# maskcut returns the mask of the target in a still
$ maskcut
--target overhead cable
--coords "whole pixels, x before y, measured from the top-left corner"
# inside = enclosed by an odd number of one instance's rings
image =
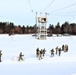
[[[69,8],[76,5],[76,3],[70,5],[57,10],[51,12],[56,12]]]
[[[51,6],[49,5],[53,5],[51,4],[56,0],[54,0],[41,12],[43,12]]]
[[[32,6],[31,5],[30,0],[28,0],[29,6],[30,4],[31,12],[33,12]]]

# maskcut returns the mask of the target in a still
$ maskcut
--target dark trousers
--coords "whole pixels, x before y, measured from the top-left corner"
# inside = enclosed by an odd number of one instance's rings
[[[1,61],[1,55],[0,57],[0,63]]]
[[[21,57],[19,57],[18,61],[23,60],[23,58]]]

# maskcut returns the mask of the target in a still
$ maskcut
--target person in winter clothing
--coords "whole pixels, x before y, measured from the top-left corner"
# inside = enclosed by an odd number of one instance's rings
[[[62,45],[62,51],[64,51],[64,47],[66,46]]]
[[[56,55],[58,52],[58,45],[56,48]]]
[[[1,58],[2,54],[1,52],[2,52],[0,49],[0,62],[2,62]]]
[[[54,49],[52,49],[51,52],[51,57],[54,57]]]
[[[20,52],[18,61],[23,60],[23,58],[21,57],[25,56],[21,53],[23,52]]]
[[[65,45],[64,50],[64,52],[68,52],[68,45]]]
[[[46,51],[44,47],[43,52],[43,58],[44,56]]]
[[[41,48],[40,53],[39,60],[42,59],[43,51]]]
[[[59,48],[59,57],[61,54],[61,48]]]
[[[39,52],[40,52],[38,47],[36,50],[36,56],[39,57]]]

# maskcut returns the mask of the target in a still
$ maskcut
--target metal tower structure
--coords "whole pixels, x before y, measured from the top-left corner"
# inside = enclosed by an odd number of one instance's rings
[[[38,39],[45,40],[47,35],[47,27],[46,29],[47,21],[47,14],[45,12],[45,16],[41,16],[41,14],[39,18],[38,16]]]

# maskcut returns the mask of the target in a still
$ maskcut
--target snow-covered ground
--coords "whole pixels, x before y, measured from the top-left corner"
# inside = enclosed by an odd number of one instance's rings
[[[34,37],[31,36],[33,35],[16,35],[8,36],[8,34],[1,34],[0,37],[0,51],[1,49],[3,54],[2,57],[2,62],[0,64],[0,75],[76,75],[76,36],[64,36],[54,37],[56,36],[52,37],[47,37],[47,39],[45,40],[38,40]],[[55,49],[57,46],[60,47],[64,44],[66,44],[70,47],[69,48],[68,52],[64,53],[65,52],[61,52],[61,56],[59,57],[56,53],[54,57],[50,57],[50,51],[53,47]],[[39,49],[44,49],[44,48],[46,49],[46,53],[44,58],[42,60],[38,60],[38,58],[36,56],[36,50],[39,46]],[[16,59],[18,56],[21,51],[25,56],[25,60],[20,62],[19,63]]]

